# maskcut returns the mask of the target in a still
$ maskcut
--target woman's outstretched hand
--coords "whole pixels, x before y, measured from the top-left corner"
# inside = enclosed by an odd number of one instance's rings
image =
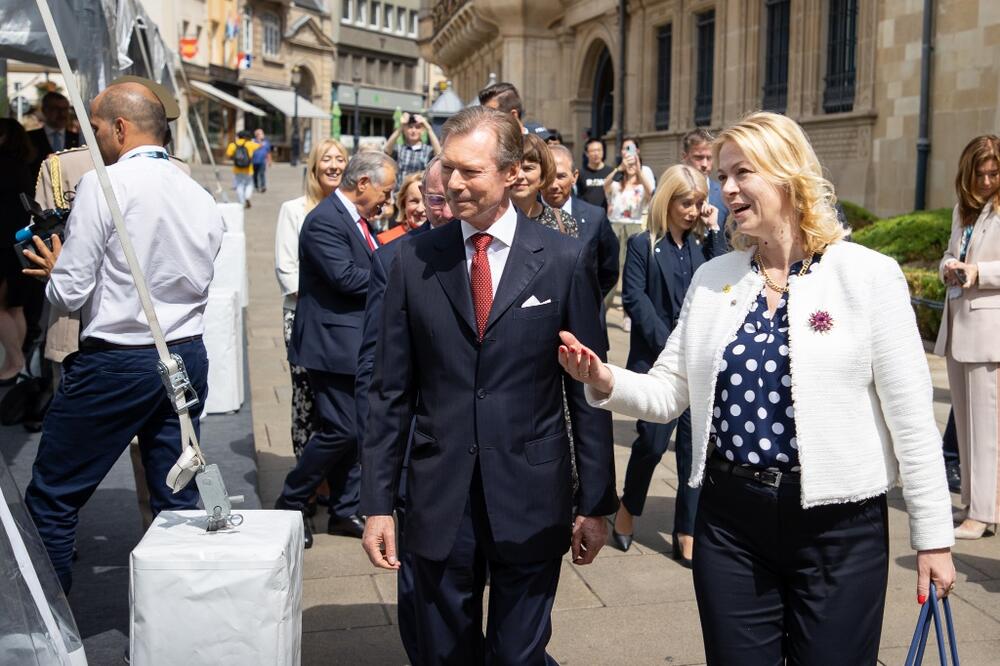
[[[559,362],[566,372],[574,379],[590,386],[598,392],[607,395],[611,393],[613,386],[613,375],[596,354],[577,340],[573,334],[567,331],[560,331],[560,338],[562,342],[558,350]]]

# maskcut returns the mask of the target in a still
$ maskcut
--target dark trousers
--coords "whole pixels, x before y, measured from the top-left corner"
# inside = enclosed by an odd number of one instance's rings
[[[708,664],[834,666],[875,664],[877,660],[888,573],[887,503],[885,495],[858,502],[801,509],[799,484],[792,483],[773,488],[710,468],[706,475],[696,520],[693,576]]]
[[[336,518],[346,518],[357,513],[359,503],[360,483],[354,392],[355,376],[308,370],[309,382],[314,394],[314,404],[319,417],[320,429],[311,436],[295,466],[285,479],[281,500],[286,508],[302,510],[306,508],[309,499],[325,477],[328,482],[330,491],[329,513]]]
[[[949,412],[949,416],[944,434],[942,440],[943,453],[946,465],[959,465],[959,458],[957,436],[954,413],[953,407]]]
[[[413,602],[419,660],[414,660],[415,666],[470,666],[480,664],[495,666],[538,666],[555,663],[544,651],[551,635],[551,612],[560,573],[561,558],[525,564],[504,562],[496,554],[488,520],[480,475],[476,469],[465,512],[453,549],[445,561],[435,561],[412,555],[410,561],[413,568]],[[491,578],[486,637],[482,632],[482,605],[487,569]]]
[[[267,165],[265,161],[260,164],[253,163],[253,176],[255,189],[259,192],[266,190],[266,175]]]
[[[72,579],[72,558],[79,512],[134,437],[138,438],[154,516],[162,510],[197,509],[198,493],[193,483],[177,494],[172,494],[166,483],[167,474],[181,453],[179,419],[171,406],[156,368],[158,357],[155,349],[84,352],[71,355],[64,361],[62,379],[44,421],[42,434],[25,500],[64,590],[69,590]],[[195,429],[199,433],[199,416],[207,394],[207,355],[202,341],[170,346],[171,352],[180,354],[201,402],[191,413]]]
[[[679,418],[667,424],[637,421],[636,427],[638,436],[632,446],[625,477],[622,503],[631,515],[640,516],[643,511],[649,486],[655,469],[668,447],[670,437],[675,427],[677,428],[676,451],[678,486],[674,515],[674,533],[693,535],[698,502],[699,489],[688,486],[692,463],[692,435],[690,410],[686,410]]]

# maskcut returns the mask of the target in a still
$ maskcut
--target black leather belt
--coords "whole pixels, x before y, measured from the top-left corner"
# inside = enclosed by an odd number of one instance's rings
[[[773,471],[750,467],[742,466],[713,455],[709,460],[708,465],[710,469],[720,471],[739,478],[751,480],[767,486],[776,488],[783,484],[800,484],[800,473]]]
[[[80,341],[79,347],[80,351],[105,351],[134,350],[155,349],[155,344],[131,345],[125,345],[109,342],[99,338],[89,337]],[[195,335],[166,342],[167,346],[173,346],[202,340],[202,335]]]

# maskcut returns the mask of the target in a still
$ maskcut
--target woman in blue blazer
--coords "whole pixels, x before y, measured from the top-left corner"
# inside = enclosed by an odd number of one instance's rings
[[[706,230],[718,230],[718,209],[707,203],[708,183],[704,175],[689,166],[675,165],[663,173],[650,205],[646,230],[629,237],[623,275],[622,297],[625,313],[633,320],[627,368],[636,372],[646,373],[662,351],[678,319],[691,278],[700,265],[712,257],[703,240]],[[684,481],[690,474],[692,452],[690,412],[686,410],[678,420],[667,424],[637,421],[638,436],[633,445],[626,473],[621,505],[615,519],[613,538],[619,549],[626,550],[631,546],[634,517],[641,516],[653,472],[667,448],[671,433],[677,428],[676,446],[678,478]],[[673,531],[673,557],[689,568],[693,547],[693,534],[698,491],[679,480]]]

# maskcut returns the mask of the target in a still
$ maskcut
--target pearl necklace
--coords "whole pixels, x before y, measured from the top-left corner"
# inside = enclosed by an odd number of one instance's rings
[[[764,278],[766,285],[775,292],[782,294],[788,293],[789,287],[787,283],[783,286],[777,285],[770,277],[764,267],[760,253],[759,248],[755,251],[754,260]],[[803,266],[798,273],[799,277],[803,276],[808,270],[811,264],[814,255],[810,254],[803,262]]]

